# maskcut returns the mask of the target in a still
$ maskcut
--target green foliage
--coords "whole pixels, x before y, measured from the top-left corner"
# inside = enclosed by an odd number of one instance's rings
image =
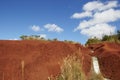
[[[118,40],[120,41],[120,30],[118,30],[117,33]]]
[[[88,39],[87,43],[86,41],[86,45],[97,43],[100,43],[101,41],[102,40],[98,39],[96,38],[97,37],[93,38]]]
[[[68,42],[68,40],[64,40],[64,42]]]
[[[111,36],[105,35],[104,37],[103,35],[102,41],[109,41],[111,38]]]
[[[62,66],[61,67],[61,74],[56,77],[49,77],[48,80],[86,80],[86,77],[83,71],[82,70],[82,64],[81,66],[80,61],[80,60],[76,58],[78,57],[73,56],[68,56],[68,57],[64,59],[64,62]]]
[[[81,43],[69,40],[64,40],[64,42],[74,44],[79,44]]]
[[[54,38],[53,41],[58,41],[58,39],[56,38]]]
[[[23,35],[19,37],[23,40],[24,40],[29,36]]]
[[[112,42],[118,42],[118,36],[116,35],[112,35],[108,36],[107,35],[103,36],[103,37],[101,41],[105,41]]]
[[[91,44],[103,42],[111,42],[120,43],[120,30],[118,30],[116,34],[112,35],[104,35],[102,39],[92,38],[88,39],[88,42],[87,40],[86,45],[89,44]]]
[[[39,36],[40,35],[33,35],[29,36],[25,35],[23,35],[19,37],[23,40],[46,40],[44,38]]]

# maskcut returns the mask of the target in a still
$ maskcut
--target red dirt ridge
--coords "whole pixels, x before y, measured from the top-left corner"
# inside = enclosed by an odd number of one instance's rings
[[[90,49],[94,50],[94,53],[91,53],[92,56],[96,56],[98,59],[99,64],[100,68],[100,70],[103,76],[111,80],[120,80],[120,44],[116,43],[102,43],[98,44],[94,44],[89,46]]]
[[[48,77],[52,75],[55,76],[59,74],[60,72],[60,65],[62,64],[63,58],[69,56],[67,55],[71,55],[75,54],[79,55],[79,56],[82,61],[83,65],[83,69],[86,75],[90,75],[89,74],[91,67],[91,58],[88,54],[90,51],[86,48],[85,48],[79,44],[73,44],[57,41],[50,41],[52,42],[46,41],[29,41],[31,40],[23,41],[14,41],[4,40],[0,40],[0,80],[47,80]]]

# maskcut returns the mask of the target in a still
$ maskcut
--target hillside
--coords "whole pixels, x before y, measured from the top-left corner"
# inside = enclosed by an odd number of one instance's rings
[[[73,44],[57,41],[46,41],[28,40],[13,41],[9,40],[0,40],[0,76],[1,80],[4,78],[4,80],[40,80],[47,80],[48,76],[54,75],[52,76],[54,76],[60,73],[60,64],[62,64],[62,62],[63,58],[68,56],[69,55],[77,54],[81,58],[80,54],[77,53],[87,53],[90,51],[79,44]],[[83,68],[86,73],[87,74],[90,70],[90,63],[91,58],[86,54],[84,55],[89,58],[84,59],[84,63],[85,62],[83,66],[84,68]],[[85,68],[86,63],[87,60],[87,65]]]
[[[119,80],[120,78],[119,74],[120,76],[120,44],[111,42],[102,42],[104,43],[94,44],[89,45],[89,49],[90,48],[95,52],[91,54],[93,56],[97,58],[98,60],[100,71],[104,77],[109,79],[112,80]]]

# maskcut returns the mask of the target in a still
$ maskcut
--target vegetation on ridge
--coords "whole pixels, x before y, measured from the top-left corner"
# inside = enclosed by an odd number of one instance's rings
[[[86,43],[86,45],[98,43],[103,42],[111,42],[120,43],[120,30],[118,30],[116,34],[110,35],[105,35],[101,38],[103,39],[99,39],[95,37],[93,38],[88,39]]]

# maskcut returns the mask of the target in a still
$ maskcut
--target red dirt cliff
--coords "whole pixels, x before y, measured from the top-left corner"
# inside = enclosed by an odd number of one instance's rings
[[[23,41],[14,41],[4,40],[0,40],[0,80],[3,80],[4,77],[4,80],[39,80],[47,80],[48,76],[52,75],[54,76],[59,74],[60,72],[60,65],[62,62],[63,58],[69,56],[67,55],[72,55],[76,53],[79,55],[81,60],[82,60],[83,64],[83,69],[86,75],[88,75],[90,71],[91,63],[91,57],[86,53],[89,53],[89,50],[86,48],[85,48],[79,44],[73,44],[57,41],[29,41],[31,40]],[[83,53],[85,54],[80,54]],[[88,58],[85,58],[86,57]]]
[[[116,43],[102,43],[98,44],[93,44],[88,47],[94,51],[95,52],[90,54],[93,56],[96,56],[98,59],[99,64],[100,68],[100,70],[103,76],[111,80],[120,80],[120,44]]]

